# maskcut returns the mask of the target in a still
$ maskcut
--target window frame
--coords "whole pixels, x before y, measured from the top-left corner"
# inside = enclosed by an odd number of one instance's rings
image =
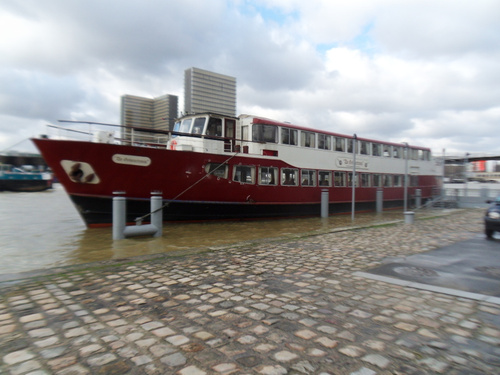
[[[278,168],[276,167],[272,167],[260,166],[259,169],[258,180],[258,184],[264,186],[277,186],[278,184]],[[270,177],[270,181],[274,181],[274,183],[268,182],[264,182],[263,175],[263,173],[267,173],[273,177]]]
[[[386,188],[393,187],[393,175],[389,174],[383,174],[383,187]]]
[[[342,171],[335,171],[334,174],[334,186],[337,187],[347,187],[347,181],[346,172]],[[340,184],[338,184],[338,177],[340,177]]]
[[[346,152],[346,138],[344,137],[335,137],[335,151],[340,152]],[[339,150],[339,145],[341,146]]]
[[[312,148],[316,148],[316,133],[307,131],[301,131],[301,147]]]
[[[383,179],[382,174],[376,173],[378,174],[372,174],[372,187],[382,188],[383,186]]]
[[[252,124],[252,141],[262,143],[278,143],[278,126],[274,125],[266,124]],[[267,134],[268,130],[272,130],[272,134]]]
[[[396,174],[397,175],[393,175],[393,186],[396,187],[403,187],[404,185],[404,175]]]
[[[206,173],[218,178],[222,178],[227,179],[228,177],[228,173],[229,169],[227,164],[225,163],[214,163],[210,162],[205,165],[205,171]],[[212,173],[215,171],[217,173]],[[220,171],[224,172],[222,173],[222,175]]]
[[[366,141],[359,141],[359,153],[362,155],[370,155],[371,153],[370,146],[370,142]]]
[[[238,164],[233,166],[233,181],[242,184],[255,184],[255,166],[247,165],[242,165]],[[238,168],[249,168],[250,172],[251,182],[245,181],[241,181],[236,179],[238,174]],[[245,174],[246,178],[247,177],[249,175]],[[247,180],[247,179],[248,178],[244,179]]]
[[[281,136],[281,144],[296,146],[298,146],[298,130],[296,129],[281,127],[281,132],[280,130]],[[288,142],[285,142],[285,137],[286,137]]]
[[[360,187],[371,187],[371,175],[368,173],[360,173]]]
[[[330,171],[321,170],[319,171],[318,172],[318,186],[325,187],[332,187],[332,172]],[[327,178],[325,179],[324,177],[322,180],[322,175],[325,176],[326,174]],[[324,184],[325,180],[328,183]]]
[[[296,168],[281,168],[281,174],[280,179],[282,187],[283,186],[299,186],[299,170]],[[287,171],[292,171],[294,175],[288,177],[284,175]],[[288,183],[284,183],[288,180],[285,179],[290,177],[294,179],[293,180],[289,180],[290,182]]]
[[[329,150],[331,150],[331,136],[326,134],[320,133],[318,133],[318,149]]]
[[[315,187],[316,185],[316,170],[310,169],[301,169],[301,186],[308,187]],[[307,183],[303,182],[307,181]]]

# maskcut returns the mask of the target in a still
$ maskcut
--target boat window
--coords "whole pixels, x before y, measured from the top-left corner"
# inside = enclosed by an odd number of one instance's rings
[[[226,119],[225,122],[225,132],[224,136],[227,138],[234,138],[235,136],[234,131],[235,133],[235,120],[231,119]]]
[[[335,151],[339,151],[344,152],[345,150],[345,143],[346,139],[345,138],[337,137],[335,139]]]
[[[427,150],[424,150],[423,153],[423,160],[425,160],[429,161],[431,158],[431,152]]]
[[[318,134],[318,148],[321,149],[327,150],[331,150],[331,136],[324,134]]]
[[[180,121],[176,121],[178,122],[175,122],[174,126],[173,131],[175,133],[180,131],[181,122]],[[177,134],[173,134],[172,133],[172,138],[174,138],[178,136]]]
[[[419,186],[419,176],[415,175],[410,175],[409,178],[410,178],[409,183],[410,186]]]
[[[354,139],[347,139],[347,152],[349,153],[353,153],[353,151]],[[356,148],[356,154],[360,153],[359,152],[359,141]]]
[[[246,140],[245,141],[249,140],[249,138],[248,125],[244,125],[246,126],[242,126],[241,129],[242,134],[241,135],[242,140]]]
[[[316,186],[316,171],[314,170],[302,170],[301,173],[301,185],[304,186]]]
[[[228,168],[227,164],[212,163],[208,163],[205,167],[205,170],[207,174],[211,174],[217,177],[222,178],[227,178],[228,172]]]
[[[382,154],[382,145],[377,143],[373,143],[372,146],[372,152],[373,156],[381,156]]]
[[[383,156],[386,157],[391,157],[392,155],[392,147],[388,145],[383,145]]]
[[[210,117],[207,128],[206,133],[206,135],[210,136],[221,137],[222,135],[222,120],[223,119],[219,118]]]
[[[195,118],[194,124],[192,130],[192,134],[202,135],[203,130],[206,120],[206,118],[205,117]]]
[[[414,149],[411,149],[411,159],[414,160],[418,160],[418,150]]]
[[[364,141],[360,141],[360,154],[367,155],[369,155],[369,142]]]
[[[260,170],[259,177],[259,184],[262,185],[277,185],[278,177],[278,168],[272,167],[260,167],[259,170]]]
[[[180,134],[181,133],[189,133],[190,131],[191,126],[192,122],[193,119],[191,118],[187,119],[183,119],[179,129]]]
[[[297,145],[298,143],[298,139],[297,135],[298,131],[294,129],[286,128],[281,128],[281,142],[282,144],[293,145]]]
[[[345,172],[335,172],[334,175],[334,183],[336,187],[343,187],[347,186],[346,180],[346,176]]]
[[[277,126],[273,125],[258,124],[254,124],[252,128],[252,140],[256,142],[262,142],[277,143]]]
[[[302,131],[301,134],[301,145],[302,147],[306,147],[315,148],[315,133]]]
[[[282,168],[281,173],[281,181],[282,185],[289,186],[297,186],[298,184],[298,170],[296,169],[286,168]]]
[[[403,176],[401,175],[394,175],[394,181],[393,179],[394,187],[399,187],[403,186]]]
[[[360,174],[361,182],[361,187],[370,187],[371,185],[371,175],[366,173],[362,173]]]
[[[402,148],[398,146],[394,146],[393,149],[393,157],[396,158],[402,158],[403,156]]]
[[[238,165],[234,166],[233,176],[233,180],[237,182],[244,183],[253,184],[255,180],[255,167],[251,166]]]
[[[348,175],[348,186],[351,187],[352,187],[352,176],[353,174],[354,173],[350,172],[346,175]],[[358,176],[359,176],[356,172],[355,177],[355,187],[358,187],[359,185],[359,180]]]
[[[382,187],[382,176],[379,174],[374,174],[373,177],[373,186],[376,187]]]
[[[384,175],[383,178],[383,186],[386,187],[391,187],[393,186],[392,175]]]
[[[319,186],[324,186],[328,187],[332,186],[332,172],[328,171],[319,171]]]

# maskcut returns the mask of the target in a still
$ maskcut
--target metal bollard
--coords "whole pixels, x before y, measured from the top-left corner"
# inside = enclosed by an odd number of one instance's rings
[[[114,196],[113,199],[113,214],[112,212],[113,218],[112,220],[113,224],[113,240],[117,240],[125,238],[124,232],[126,224],[126,201],[125,197],[121,196]],[[113,194],[119,194],[118,192]]]
[[[383,190],[381,189],[377,189],[376,194],[376,212],[378,213],[382,213],[383,211]]]
[[[113,240],[119,240],[127,237],[151,235],[155,237],[161,237],[162,233],[163,216],[162,209],[162,196],[157,192],[152,192],[150,207],[151,211],[151,224],[143,225],[126,226],[126,199],[122,196],[115,196],[113,199]],[[124,194],[124,192],[117,192],[116,194]]]
[[[322,189],[321,194],[321,218],[327,218],[329,215],[329,191],[326,189]]]
[[[421,207],[422,193],[421,189],[416,189],[415,192],[416,207],[417,209]]]
[[[405,220],[405,224],[413,224],[414,222],[414,215],[415,213],[411,211],[406,211],[405,213],[404,211]]]
[[[162,209],[162,198],[161,193],[152,192],[151,203],[151,224],[158,229],[153,236],[156,237],[161,237],[162,235],[163,218]]]

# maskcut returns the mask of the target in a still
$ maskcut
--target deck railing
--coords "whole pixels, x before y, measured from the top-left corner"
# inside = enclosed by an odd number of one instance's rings
[[[457,206],[466,208],[475,207],[485,207],[489,204],[485,201],[493,200],[500,195],[500,183],[487,183],[469,182],[467,183],[462,183],[444,184],[443,189],[443,199],[450,202],[456,202]]]

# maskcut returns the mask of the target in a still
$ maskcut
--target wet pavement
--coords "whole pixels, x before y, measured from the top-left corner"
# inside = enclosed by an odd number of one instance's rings
[[[395,280],[388,280],[388,278],[410,281],[402,285],[415,286],[419,283],[421,288],[429,290],[437,290],[431,286],[440,287],[443,292],[444,288],[451,289],[446,293],[472,298],[493,301],[500,304],[500,298],[489,298],[488,296],[500,297],[500,239],[487,240],[482,233],[476,238],[456,243],[452,245],[424,253],[401,258],[387,259],[388,263],[368,271],[369,274],[383,276],[387,278],[377,278],[365,274],[366,277],[400,284],[403,284]]]
[[[276,240],[267,240],[209,249],[198,249],[188,253],[172,253],[63,268],[22,280],[0,283],[0,374],[47,374],[72,375],[87,374],[167,374],[190,375],[213,374],[341,374],[360,375],[393,374],[497,374],[500,366],[500,306],[494,297],[483,294],[489,299],[475,299],[376,280],[365,276],[378,267],[468,240],[481,240],[483,210],[461,210],[445,216],[424,219],[418,215],[414,224],[396,223],[365,228],[354,228],[316,235]],[[408,263],[409,273],[420,266],[422,274],[430,267]]]

